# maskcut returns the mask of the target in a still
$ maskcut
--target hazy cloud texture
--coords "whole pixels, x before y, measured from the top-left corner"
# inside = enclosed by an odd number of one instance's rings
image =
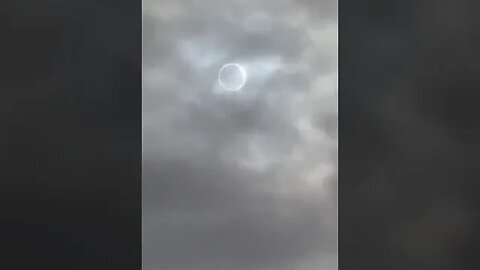
[[[144,5],[143,68],[143,126],[144,130],[143,199],[144,270],[309,270],[337,268],[337,208],[336,204],[337,170],[337,32],[336,1],[281,0],[251,1],[145,0]],[[230,62],[240,63],[247,70],[247,82],[239,92],[222,91],[217,82],[219,68]]]

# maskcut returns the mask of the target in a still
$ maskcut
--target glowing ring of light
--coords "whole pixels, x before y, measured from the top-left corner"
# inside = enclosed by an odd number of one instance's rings
[[[219,85],[223,88],[230,91],[237,91],[239,90],[245,85],[246,81],[246,77],[247,77],[245,69],[240,64],[236,63],[230,63],[223,65],[219,72],[218,79]],[[229,68],[230,67],[236,67],[237,69],[240,73],[241,78],[241,82],[238,86],[234,87],[227,85],[223,82],[222,81],[221,76],[223,71],[227,68]]]

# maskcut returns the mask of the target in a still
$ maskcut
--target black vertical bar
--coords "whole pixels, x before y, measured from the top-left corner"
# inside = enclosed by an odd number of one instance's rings
[[[0,62],[3,67],[0,73],[0,186],[1,269],[141,269],[141,1],[32,1],[4,0],[0,5],[1,53]]]
[[[478,159],[474,153],[478,153],[478,125],[480,86],[478,75],[480,71],[478,47],[478,4],[474,1],[376,1],[339,0],[339,208],[339,269],[478,269],[476,255],[479,249],[478,178],[479,172]]]

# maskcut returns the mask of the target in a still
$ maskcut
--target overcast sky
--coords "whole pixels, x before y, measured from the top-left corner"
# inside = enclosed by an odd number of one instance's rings
[[[144,270],[328,270],[337,268],[337,23],[336,0],[266,0],[262,1],[240,0],[144,0],[143,5],[144,12],[143,57],[143,214]],[[239,91],[228,91],[218,84],[219,69],[227,63],[239,63],[245,70],[247,81]]]

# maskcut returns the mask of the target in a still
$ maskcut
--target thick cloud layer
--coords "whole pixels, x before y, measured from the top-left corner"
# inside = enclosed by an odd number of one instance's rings
[[[225,270],[291,270],[337,269],[337,213],[336,206],[337,154],[337,40],[336,0],[317,1],[240,1],[146,0],[144,4],[144,48],[143,93],[144,162],[143,167],[144,269],[149,270]],[[246,69],[247,77],[244,87],[238,91],[226,91],[218,85],[218,72],[225,63],[238,63]]]

